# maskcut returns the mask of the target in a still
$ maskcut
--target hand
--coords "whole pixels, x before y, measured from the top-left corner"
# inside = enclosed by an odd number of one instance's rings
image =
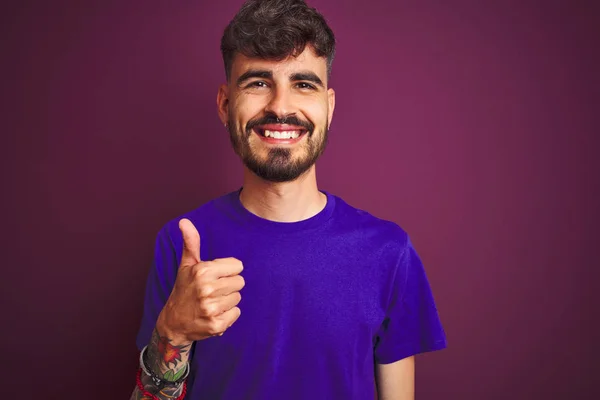
[[[200,237],[198,231],[189,219],[183,219],[178,223],[183,236],[183,250],[181,262],[173,289],[165,305],[158,318],[156,327],[160,335],[168,337],[173,345],[178,344],[186,344],[218,335],[222,335],[239,317],[241,312],[237,306],[241,299],[240,291],[245,285],[244,279],[240,274],[243,269],[242,262],[234,258],[217,259],[204,262],[200,260]]]

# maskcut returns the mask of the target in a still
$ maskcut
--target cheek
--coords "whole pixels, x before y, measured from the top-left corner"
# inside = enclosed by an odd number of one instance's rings
[[[246,121],[252,118],[256,117],[256,115],[260,114],[265,107],[264,100],[261,96],[246,96],[238,98],[233,104],[230,104],[231,108],[231,112],[236,116],[236,118],[242,121]]]
[[[328,115],[328,106],[327,102],[319,102],[317,103],[313,103],[305,108],[307,117],[312,121],[315,125],[320,126],[327,123]]]

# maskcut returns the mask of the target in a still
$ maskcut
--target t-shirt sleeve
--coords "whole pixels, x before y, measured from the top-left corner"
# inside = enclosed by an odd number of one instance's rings
[[[445,334],[437,310],[429,283],[422,263],[411,243],[408,239],[406,245],[398,259],[392,285],[390,300],[386,315],[375,339],[375,361],[380,364],[390,363],[421,353],[442,349],[447,346]]]
[[[161,230],[157,236],[155,247],[154,258],[147,278],[146,285],[142,321],[138,333],[136,343],[139,350],[140,350],[149,343],[153,331],[159,314],[162,310],[171,292],[174,285],[178,267],[177,255],[166,227]]]

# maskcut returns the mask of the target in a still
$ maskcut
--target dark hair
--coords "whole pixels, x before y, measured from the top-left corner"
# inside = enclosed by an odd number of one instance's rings
[[[221,48],[227,80],[230,78],[231,67],[236,53],[240,53],[248,57],[255,57],[273,60],[282,60],[290,56],[297,56],[302,53],[308,43],[313,47],[318,57],[326,57],[327,63],[327,75],[330,75],[335,49],[335,38],[332,31],[321,14],[315,9],[310,7],[302,0],[247,0],[226,28],[221,41]]]

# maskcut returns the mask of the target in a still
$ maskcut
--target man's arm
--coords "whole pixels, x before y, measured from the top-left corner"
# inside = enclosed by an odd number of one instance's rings
[[[155,328],[152,335],[151,340],[146,351],[146,364],[157,376],[168,381],[176,381],[185,371],[185,367],[188,360],[191,343],[178,345],[172,343],[172,340],[166,336],[160,335],[157,329]],[[167,385],[160,390],[153,382],[151,378],[144,373],[141,373],[141,380],[145,390],[162,400],[178,398],[183,389],[183,385]],[[151,399],[142,393],[137,386],[132,394],[131,400]]]
[[[184,374],[193,342],[222,334],[239,318],[241,311],[237,306],[241,299],[240,290],[246,285],[240,273],[244,270],[241,261],[233,258],[220,259],[204,262],[200,261],[200,235],[189,219],[181,219],[179,225],[183,240],[183,250],[175,282],[167,300],[158,316],[145,353],[145,366],[166,383],[160,391],[145,372],[141,372],[141,380],[145,390],[161,400],[175,399],[181,395],[183,388],[169,383],[179,379]],[[131,397],[132,400],[149,398],[137,386]]]
[[[415,366],[414,355],[389,364],[376,364],[376,381],[379,400],[414,400],[415,376]]]

